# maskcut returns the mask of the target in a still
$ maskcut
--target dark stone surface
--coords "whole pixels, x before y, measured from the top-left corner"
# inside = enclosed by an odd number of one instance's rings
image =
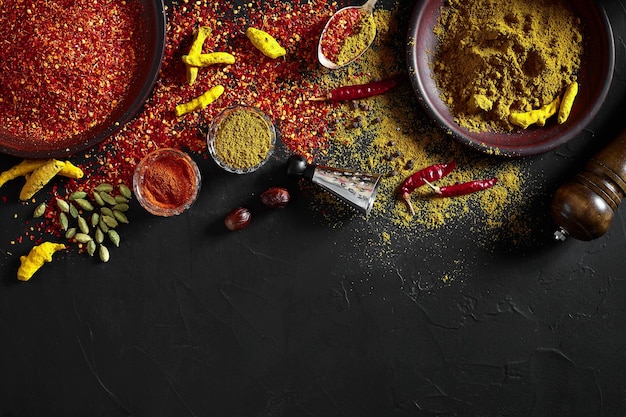
[[[14,201],[0,202],[0,416],[389,416],[616,416],[626,416],[626,301],[626,212],[621,207],[608,234],[594,241],[552,242],[548,210],[551,193],[582,166],[590,156],[624,127],[626,9],[622,1],[604,0],[616,38],[617,65],[612,89],[601,113],[580,137],[552,152],[527,160],[544,189],[529,197],[537,223],[545,223],[546,238],[537,246],[509,252],[504,241],[480,246],[469,231],[444,229],[436,239],[426,236],[415,248],[400,248],[389,262],[376,262],[371,227],[360,217],[347,219],[342,227],[330,227],[309,211],[305,196],[296,192],[291,205],[277,216],[259,216],[253,226],[234,234],[223,229],[223,214],[242,201],[227,177],[216,172],[191,211],[177,218],[157,219],[133,206],[131,223],[124,232],[123,248],[105,265],[74,254],[62,255],[46,267],[46,278],[20,284],[14,277],[19,261],[9,240],[23,231],[27,211]],[[261,188],[261,184],[289,183],[279,163],[264,177],[239,178],[241,189]],[[440,277],[461,256],[465,261],[455,280],[443,286]],[[0,156],[0,167],[9,167],[15,160]],[[15,184],[7,184],[6,194],[18,192]]]

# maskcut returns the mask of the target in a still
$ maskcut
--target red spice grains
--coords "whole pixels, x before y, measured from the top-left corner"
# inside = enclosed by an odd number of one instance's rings
[[[167,8],[167,43],[160,73],[151,98],[145,103],[144,110],[117,133],[97,146],[76,157],[75,163],[85,171],[85,177],[79,181],[67,180],[53,186],[48,198],[78,190],[89,190],[102,182],[130,184],[136,167],[141,159],[155,149],[166,148],[184,149],[190,154],[207,158],[206,135],[211,121],[226,107],[242,104],[254,106],[263,111],[274,123],[286,150],[313,159],[328,152],[329,139],[328,126],[333,104],[308,101],[310,97],[319,96],[325,87],[316,85],[320,69],[316,53],[320,33],[331,14],[339,8],[338,3],[324,0],[310,0],[294,4],[280,0],[251,0],[240,6],[208,0],[184,0]],[[11,49],[33,65],[30,71],[46,69],[45,65],[67,66],[71,56],[66,50],[64,61],[46,63],[41,44],[51,40],[63,41],[64,31],[70,39],[86,44],[81,46],[103,58],[106,42],[117,39],[127,42],[129,36],[120,36],[105,30],[131,31],[126,25],[132,12],[120,13],[125,0],[104,0],[94,3],[87,0],[60,0],[56,2],[8,0],[14,7],[1,7],[0,20],[8,25],[0,25],[0,39],[16,40],[12,32],[29,20],[29,15],[48,16],[17,43],[22,49]],[[203,52],[223,51],[232,53],[237,58],[234,65],[203,68],[193,86],[188,86],[182,56],[187,54],[199,26],[210,26],[212,34],[204,43]],[[244,32],[251,25],[271,34],[287,51],[286,56],[274,60],[266,57],[250,43]],[[219,83],[226,88],[225,93],[207,108],[179,117],[174,114],[176,105],[191,100]],[[40,241],[39,233],[61,234],[54,205],[50,204],[45,216],[24,232],[31,241]],[[80,111],[95,120],[96,112],[102,112],[107,102],[114,102],[115,97],[91,102],[81,101]],[[10,66],[23,65],[23,61],[11,58],[0,47],[0,75]],[[19,114],[9,108],[15,98],[8,96],[3,83],[0,87],[0,108],[11,110],[14,118]],[[115,62],[104,61],[100,64],[101,74],[120,78]],[[94,24],[104,31],[100,35],[86,23],[79,24],[97,15],[98,19]],[[22,80],[16,74],[13,83],[14,91],[21,91]],[[35,103],[39,86],[25,79],[24,84],[32,83],[36,91],[29,97]],[[57,133],[64,131],[54,120],[47,120]],[[108,45],[107,49],[118,50],[125,49],[123,44]],[[66,92],[57,100],[70,103]],[[61,27],[57,27],[52,15],[59,19]],[[79,84],[72,86],[68,93],[74,93]],[[124,68],[124,74],[132,75],[132,70]],[[47,32],[40,37],[43,27]]]
[[[18,0],[4,0],[0,12],[0,91],[0,125],[13,135],[39,141],[57,142],[82,133],[94,126],[106,121],[128,89],[136,63],[136,44],[133,34],[140,30],[140,4],[135,1],[111,0],[98,1],[86,0],[32,1]]]
[[[184,148],[191,153],[206,156],[206,136],[209,124],[226,107],[241,104],[255,106],[265,113],[275,124],[287,149],[312,158],[327,148],[327,117],[331,108],[329,104],[308,102],[307,98],[319,94],[319,86],[314,84],[314,74],[320,69],[316,56],[317,41],[321,30],[337,4],[330,5],[322,0],[311,0],[307,3],[295,5],[277,0],[246,2],[245,6],[235,8],[229,3],[200,0],[179,4],[168,10],[167,45],[159,79],[143,113],[129,123],[114,137],[102,143],[89,157],[93,158],[94,172],[104,165],[105,175],[128,182],[134,168],[141,158],[153,149],[164,147]],[[190,87],[186,82],[182,56],[187,53],[198,26],[209,26],[212,34],[204,43],[203,52],[220,51],[229,52],[236,57],[236,64],[203,68],[194,84]],[[287,55],[275,60],[266,57],[251,44],[244,32],[250,26],[262,28],[276,38],[287,51]],[[174,114],[176,105],[190,100],[219,83],[225,87],[224,95],[204,109],[179,117]]]

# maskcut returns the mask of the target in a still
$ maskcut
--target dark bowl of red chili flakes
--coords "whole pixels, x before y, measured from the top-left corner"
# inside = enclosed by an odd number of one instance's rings
[[[609,90],[615,63],[615,48],[611,26],[605,11],[596,2],[589,0],[428,0],[416,4],[410,22],[406,54],[413,87],[424,110],[450,136],[469,147],[487,154],[517,157],[542,154],[561,146],[581,133],[599,111]],[[568,95],[569,86],[577,87],[577,95]],[[559,114],[561,107],[566,108],[563,119]]]
[[[61,157],[71,155],[96,145],[119,130],[140,111],[151,93],[158,76],[164,54],[166,34],[166,18],[163,0],[115,0],[104,2],[95,2],[91,0],[60,0],[52,2],[40,0],[5,0],[0,18],[0,80],[0,151],[15,156],[29,158]]]

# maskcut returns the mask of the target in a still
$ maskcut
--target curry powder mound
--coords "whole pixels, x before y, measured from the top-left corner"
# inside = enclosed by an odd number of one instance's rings
[[[509,131],[515,129],[508,121],[509,113],[530,111],[551,102],[563,93],[568,84],[576,80],[581,61],[583,39],[580,20],[562,0],[450,0],[441,9],[441,15],[433,31],[441,42],[433,57],[432,69],[443,101],[449,106],[458,124],[472,131]]]
[[[271,147],[271,132],[267,122],[262,117],[251,111],[244,109],[235,109],[224,118],[219,125],[215,135],[215,151],[218,157],[230,167],[238,169],[245,169],[253,167],[261,163],[267,156]]]

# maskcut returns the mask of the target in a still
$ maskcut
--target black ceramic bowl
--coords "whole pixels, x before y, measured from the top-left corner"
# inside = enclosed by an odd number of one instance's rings
[[[89,148],[99,143],[119,130],[141,110],[145,102],[150,95],[159,73],[166,43],[166,20],[165,9],[163,0],[139,0],[142,5],[142,26],[143,30],[139,35],[140,52],[138,65],[128,92],[120,104],[104,123],[95,126],[79,135],[69,136],[63,140],[48,144],[30,137],[22,137],[9,134],[0,125],[0,152],[23,158],[47,158],[68,156]]]
[[[447,132],[460,142],[485,153],[514,157],[540,154],[551,150],[567,142],[579,134],[595,116],[602,105],[611,83],[615,60],[614,42],[611,26],[604,10],[592,0],[573,0],[568,2],[583,24],[584,48],[580,71],[578,75],[579,91],[573,108],[567,122],[563,124],[549,123],[542,127],[530,127],[526,129],[503,133],[470,131],[458,125],[448,107],[441,99],[432,72],[431,61],[438,46],[438,40],[433,31],[445,0],[425,0],[417,3],[413,11],[408,34],[407,59],[413,87],[421,104],[429,115]]]

